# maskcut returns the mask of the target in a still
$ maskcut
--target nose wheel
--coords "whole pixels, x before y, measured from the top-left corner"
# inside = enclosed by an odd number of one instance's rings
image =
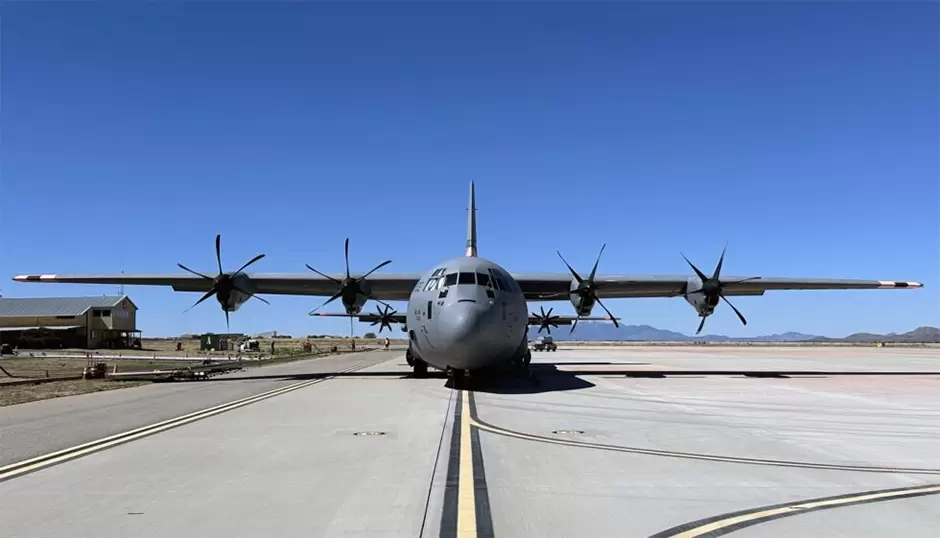
[[[418,378],[422,378],[427,377],[428,369],[428,364],[416,356],[409,347],[405,356],[407,364],[413,368],[413,377]]]
[[[452,381],[452,385],[454,389],[462,389],[469,388],[468,381],[468,375],[466,371],[461,369],[457,369],[449,368],[448,373]]]

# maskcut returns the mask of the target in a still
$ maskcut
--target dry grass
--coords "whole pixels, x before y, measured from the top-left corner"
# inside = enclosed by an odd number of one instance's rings
[[[126,381],[92,380],[62,380],[60,381],[44,382],[33,384],[23,384],[12,386],[4,386],[0,383],[0,406],[8,406],[33,401],[94,392],[104,391],[141,385],[148,383],[143,381]]]
[[[84,356],[71,358],[21,356],[0,360],[0,406],[12,405],[32,401],[137,386],[148,383],[150,381],[130,381],[109,379],[65,380],[47,381],[48,378],[60,378],[80,375],[89,362]],[[200,365],[199,361],[163,359],[125,359],[105,357],[97,360],[105,363],[107,371],[133,372],[174,369]],[[301,341],[293,346],[281,346],[281,352],[271,357],[258,357],[259,354],[250,354],[261,360],[244,360],[237,364],[245,369],[308,359],[318,356],[315,349],[313,354],[302,352]],[[37,383],[6,385],[3,380],[12,380],[4,371],[16,378],[35,378]],[[364,351],[378,348],[371,340],[372,346],[368,346],[357,340],[357,350]],[[320,356],[328,356],[332,343],[317,345],[321,351]],[[351,347],[347,341],[344,347],[337,346],[337,353],[348,353]],[[167,341],[165,347],[175,350],[175,341]],[[153,349],[158,355],[170,355],[175,354]],[[139,350],[124,353],[141,354]],[[198,351],[198,340],[195,347]],[[188,352],[185,346],[183,353]]]
[[[88,362],[86,358],[57,358],[25,357],[20,356],[0,361],[0,365],[10,376],[34,378],[59,377],[81,375]],[[127,359],[112,359],[108,358],[101,360],[107,364],[108,372],[113,372],[116,365],[118,371],[131,371],[169,369],[198,365],[198,362],[190,360],[167,360]],[[0,370],[0,381],[6,376]]]
[[[274,356],[289,355],[303,353],[303,346],[304,342],[310,342],[313,347],[312,352],[325,352],[336,346],[338,351],[351,351],[353,340],[346,338],[318,338],[314,339],[298,338],[277,338],[275,339],[258,339],[260,352],[243,354],[247,356],[271,356],[271,343],[274,343]],[[143,352],[161,355],[208,356],[226,356],[233,355],[236,351],[222,351],[210,352],[200,351],[200,341],[193,339],[142,339]],[[358,338],[354,340],[357,349],[364,347],[380,347],[385,337],[373,339]],[[391,339],[392,345],[408,343],[405,339]],[[182,351],[176,351],[177,342],[182,343]]]

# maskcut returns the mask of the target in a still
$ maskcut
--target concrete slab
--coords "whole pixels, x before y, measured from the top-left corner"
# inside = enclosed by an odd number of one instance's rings
[[[605,348],[534,354],[541,371],[541,380],[481,381],[472,392],[478,418],[503,434],[480,427],[472,465],[485,469],[485,491],[476,478],[471,492],[488,499],[494,536],[652,536],[680,525],[704,521],[729,521],[728,513],[837,495],[857,500],[859,493],[940,483],[940,376],[920,376],[917,372],[940,371],[940,353],[878,348],[710,348]],[[291,382],[355,364],[371,367],[43,470],[0,483],[0,536],[214,536],[218,535],[439,536],[444,513],[465,509],[467,504],[448,505],[444,499],[465,472],[453,473],[452,437],[455,394],[440,376],[414,380],[400,352],[389,351],[327,363],[291,365]],[[940,494],[857,504],[849,502],[772,518],[734,532],[742,536],[882,536],[889,530],[904,536],[933,537],[940,526]],[[606,365],[697,370],[830,370],[817,377],[749,378],[730,374],[635,379],[612,371]],[[254,371],[231,376],[236,380],[185,384],[176,387],[267,387],[286,382]],[[196,405],[198,392],[188,388],[142,402],[168,411],[174,398]],[[888,370],[904,374],[862,377],[837,374]],[[61,407],[51,423],[63,425],[70,413]],[[90,405],[83,404],[74,416],[87,418]],[[352,435],[375,430],[386,435]]]
[[[303,376],[319,372],[330,372],[370,365],[388,360],[389,352],[367,352],[334,356],[274,365],[216,377],[208,381],[153,384],[111,391],[78,395],[0,407],[0,466],[72,446],[224,403],[282,387],[296,381],[292,376]]]
[[[0,498],[14,501],[0,503],[0,536],[278,536],[313,535],[418,536],[421,530],[451,394],[439,380],[335,379],[38,472],[0,483]],[[353,435],[358,432],[381,432],[385,435]]]

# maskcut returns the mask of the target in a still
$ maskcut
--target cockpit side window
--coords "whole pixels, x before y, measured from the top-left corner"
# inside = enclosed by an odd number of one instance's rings
[[[456,284],[457,282],[458,277],[458,273],[454,272],[456,273],[451,273],[446,275],[445,280],[445,286],[451,286]]]
[[[428,282],[427,283],[424,288],[424,291],[428,291],[432,290],[436,288],[438,283],[439,278],[429,278]]]
[[[477,284],[483,287],[488,287],[490,284],[490,279],[488,274],[482,273],[476,273]]]
[[[493,279],[497,282],[497,286],[499,290],[506,291],[514,291],[508,279],[506,279],[502,272],[491,268],[491,275]]]
[[[475,277],[475,272],[460,272],[458,280],[458,284],[467,284],[474,285],[476,284]]]
[[[488,269],[490,276],[490,281],[494,288],[498,290],[504,290],[505,288],[501,282],[501,280],[498,275],[496,271],[492,269]]]

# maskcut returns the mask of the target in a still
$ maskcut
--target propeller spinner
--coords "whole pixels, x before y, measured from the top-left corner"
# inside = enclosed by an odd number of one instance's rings
[[[556,320],[560,317],[551,315],[553,308],[550,308],[546,314],[543,306],[540,306],[541,315],[535,313],[531,314],[538,320],[540,325],[537,333],[541,333],[543,329],[547,331],[550,336],[551,332],[551,327],[559,328],[555,320]]]
[[[387,305],[385,305],[384,311],[377,306],[376,309],[378,319],[372,322],[369,326],[374,326],[378,324],[381,324],[378,332],[381,334],[382,330],[386,327],[392,332],[391,324],[394,320],[394,316],[397,312]]]
[[[207,293],[183,313],[187,312],[196,306],[214,295],[223,306],[223,310],[225,314],[227,329],[230,328],[229,311],[224,307],[229,303],[232,291],[236,291],[250,298],[254,297],[267,304],[271,304],[268,301],[241,287],[236,282],[236,277],[246,268],[264,257],[264,253],[257,255],[233,273],[225,273],[222,268],[220,248],[221,238],[220,233],[215,240],[217,262],[219,274],[214,278],[191,269],[179,263],[177,265],[184,270],[212,282],[212,286]]]

